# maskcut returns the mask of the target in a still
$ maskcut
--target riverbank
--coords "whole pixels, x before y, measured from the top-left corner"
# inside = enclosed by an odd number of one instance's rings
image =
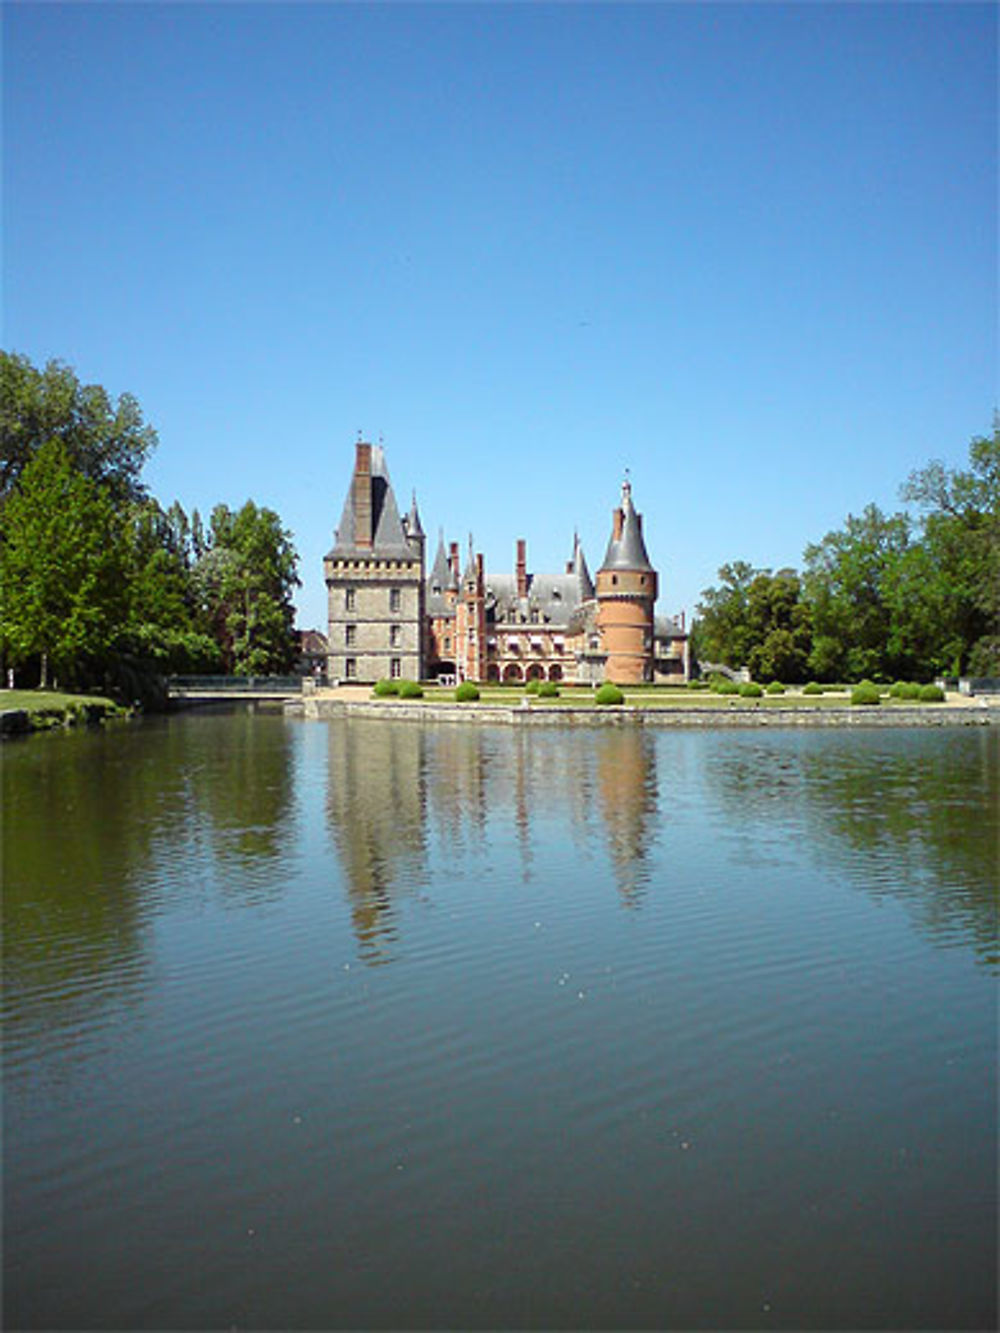
[[[460,703],[437,699],[406,701],[391,698],[375,699],[366,687],[340,687],[287,703],[285,711],[311,719],[347,716],[397,720],[522,725],[701,727],[895,727],[1000,726],[1000,703],[981,699],[970,701],[954,695],[941,704],[886,703],[875,706],[852,706],[845,702],[780,702],[727,699],[715,703],[682,701],[655,705],[629,704],[599,707],[591,703],[533,701]]]
[[[67,726],[99,724],[112,719],[125,719],[131,715],[131,711],[107,697],[98,695],[79,695],[56,691],[26,690],[9,690],[0,693],[0,736],[24,735],[32,732]]]

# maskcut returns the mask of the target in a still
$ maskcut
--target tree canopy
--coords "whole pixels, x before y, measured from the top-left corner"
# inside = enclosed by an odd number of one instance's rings
[[[0,469],[0,642],[6,665],[36,672],[45,685],[50,667],[66,683],[116,685],[131,697],[156,695],[155,679],[169,673],[227,670],[263,674],[290,670],[297,654],[292,593],[298,582],[293,540],[276,513],[249,500],[237,511],[217,505],[207,531],[196,510],[189,518],[177,501],[165,509],[148,494],[141,478],[142,464],[157,440],[134,399],[124,394],[115,403],[101,386],[82,386],[71,369],[53,360],[40,372],[23,357],[0,352],[0,424],[4,440]]]
[[[746,666],[760,679],[858,680],[866,676],[883,679],[925,677],[941,674],[1000,674],[1000,430],[995,423],[992,435],[972,440],[968,469],[948,469],[938,461],[912,473],[902,490],[902,499],[919,513],[884,514],[874,503],[805,549],[801,581],[794,571],[757,570],[743,560],[721,566],[718,585],[703,591],[692,631],[699,658],[733,667]]]
[[[146,494],[140,477],[144,462],[157,445],[157,432],[146,422],[136,398],[125,392],[115,402],[101,385],[82,385],[71,367],[52,359],[39,371],[26,357],[0,350],[0,501],[8,495],[24,468],[44,444],[53,439],[60,441],[69,460],[83,475],[108,488],[115,500],[138,499]]]

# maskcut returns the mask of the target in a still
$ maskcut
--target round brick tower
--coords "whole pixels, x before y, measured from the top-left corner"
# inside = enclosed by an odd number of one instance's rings
[[[657,574],[650,563],[643,539],[641,517],[633,507],[630,482],[623,483],[621,505],[613,511],[612,533],[603,564],[596,575],[597,626],[606,660],[605,677],[616,684],[633,684],[653,680],[653,658],[654,608],[658,585]]]

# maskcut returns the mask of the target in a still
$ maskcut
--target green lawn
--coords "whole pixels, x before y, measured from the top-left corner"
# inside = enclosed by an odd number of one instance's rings
[[[798,707],[822,708],[843,707],[850,703],[850,687],[828,687],[822,695],[805,695],[789,686],[783,695],[764,695],[758,698],[745,698],[738,695],[719,695],[706,690],[690,690],[683,686],[647,685],[625,688],[625,706],[664,709],[684,707],[719,709],[735,709]],[[479,705],[518,707],[523,698],[528,698],[532,709],[576,707],[595,708],[593,687],[562,686],[558,698],[541,699],[533,695],[525,695],[523,685],[513,686],[480,685]],[[425,685],[423,699],[425,703],[454,703],[454,689]],[[882,696],[883,704],[915,702],[889,699],[886,686]]]
[[[22,710],[34,714],[61,714],[86,707],[99,707],[111,714],[122,711],[115,702],[104,696],[93,694],[77,694],[54,690],[0,690],[0,710]]]

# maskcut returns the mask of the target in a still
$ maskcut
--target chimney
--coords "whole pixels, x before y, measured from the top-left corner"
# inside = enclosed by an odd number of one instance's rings
[[[481,594],[483,589],[484,581],[484,559],[482,553],[477,553],[475,560],[476,581],[477,585],[477,592]]]
[[[518,539],[517,543],[516,570],[516,579],[517,595],[519,599],[527,598],[526,539]]]
[[[574,572],[574,560],[570,560],[566,562],[565,568],[565,572],[568,576]]]
[[[680,615],[680,625],[682,632],[685,631],[685,619],[686,613],[684,609],[682,609]]]
[[[452,573],[456,581],[460,579],[459,556],[459,548],[457,540],[449,543],[449,561]]]
[[[612,534],[613,540],[617,542],[621,539],[623,526],[624,512],[621,508],[616,508],[613,512],[613,529]]]
[[[355,537],[355,544],[359,547],[371,547],[372,543],[371,444],[359,441],[356,445],[356,460],[353,484],[353,510]]]

